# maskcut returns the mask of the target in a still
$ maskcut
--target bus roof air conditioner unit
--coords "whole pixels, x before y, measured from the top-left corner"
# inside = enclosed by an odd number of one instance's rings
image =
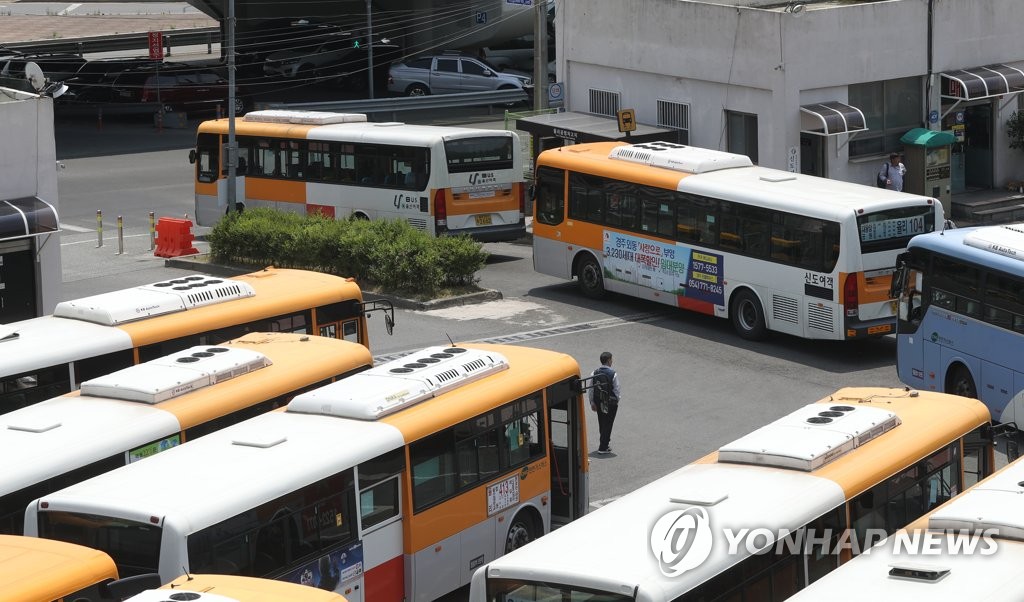
[[[609,158],[664,168],[691,174],[697,174],[739,167],[749,167],[753,165],[748,156],[660,141],[639,144],[619,146],[612,149]]]

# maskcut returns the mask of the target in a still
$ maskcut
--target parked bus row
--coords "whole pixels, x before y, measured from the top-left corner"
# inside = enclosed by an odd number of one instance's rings
[[[585,514],[588,502],[585,418],[580,371],[574,359],[561,353],[515,346],[465,345],[426,349],[295,396],[283,409],[267,412],[56,491],[49,491],[28,505],[24,534],[71,542],[111,555],[122,578],[157,572],[165,583],[185,572],[266,577],[308,584],[343,594],[349,601],[432,600],[468,583],[473,569]]]
[[[357,343],[310,335],[286,333],[252,333],[220,345],[199,346],[85,381],[80,390],[0,415],[0,534],[21,534],[25,507],[32,500],[112,469],[133,462],[243,420],[286,405],[295,395],[372,367],[373,360],[368,349]]]
[[[77,389],[86,380],[197,345],[216,345],[251,332],[286,332],[312,334],[354,342],[369,348],[366,317],[369,312],[382,311],[389,333],[394,321],[393,307],[389,301],[364,301],[358,284],[350,279],[309,271],[268,268],[259,272],[227,278],[193,275],[59,303],[53,314],[0,326],[0,415]]]

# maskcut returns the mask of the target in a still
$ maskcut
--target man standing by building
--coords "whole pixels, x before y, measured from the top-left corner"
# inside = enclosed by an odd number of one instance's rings
[[[611,368],[613,357],[610,352],[606,351],[600,355],[601,366],[593,372],[594,380],[594,385],[591,389],[591,408],[598,414],[599,434],[599,447],[596,453],[603,455],[611,453],[610,439],[620,397],[620,387],[616,372]]]
[[[901,191],[903,190],[904,179],[907,169],[901,161],[899,153],[894,152],[889,154],[889,161],[883,164],[878,175],[879,185],[890,190]]]

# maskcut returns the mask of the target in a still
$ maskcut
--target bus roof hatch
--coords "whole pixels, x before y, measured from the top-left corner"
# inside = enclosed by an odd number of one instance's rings
[[[718,462],[738,463],[813,471],[899,425],[901,421],[895,413],[877,408],[830,403],[814,403],[806,406],[720,448]]]
[[[509,367],[508,359],[498,353],[457,347],[431,347],[396,360],[392,361],[318,389],[297,396],[289,403],[287,411],[300,413],[328,415],[363,420],[375,420],[401,410]]]
[[[691,174],[697,174],[739,167],[749,167],[753,165],[749,157],[737,154],[661,141],[655,141],[640,144],[617,146],[611,150],[610,158],[674,170]]]
[[[248,283],[203,275],[192,275],[179,278],[59,303],[52,314],[57,317],[75,319],[107,326],[113,326],[145,318],[162,315],[236,299],[255,296],[255,291]]]
[[[262,354],[246,349],[209,346],[196,346],[174,354],[133,366],[81,383],[81,395],[101,397],[155,404],[271,365],[271,360]]]

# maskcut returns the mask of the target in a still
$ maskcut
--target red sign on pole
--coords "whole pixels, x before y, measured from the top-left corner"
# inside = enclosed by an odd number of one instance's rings
[[[163,47],[162,32],[154,32],[150,31],[148,35],[149,58],[152,60],[163,60]]]

